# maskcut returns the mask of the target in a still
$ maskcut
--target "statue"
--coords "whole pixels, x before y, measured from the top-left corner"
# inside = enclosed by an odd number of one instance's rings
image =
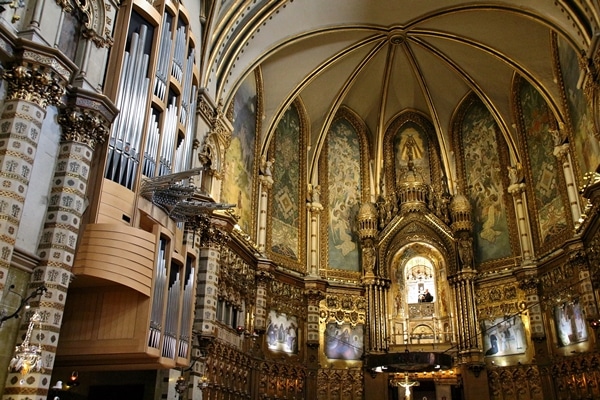
[[[272,168],[274,161],[274,159],[268,160],[267,159],[265,155],[261,156],[260,168],[260,172],[265,176],[272,176]]]
[[[469,238],[464,238],[460,239],[458,243],[458,247],[459,257],[461,262],[464,267],[472,267],[473,263],[473,257],[472,238],[468,237]]]
[[[367,246],[363,248],[363,268],[365,272],[365,274],[373,274],[374,269],[376,260],[375,250],[373,245],[372,244],[368,244]]]
[[[508,174],[510,182],[511,185],[516,184],[522,182],[523,179],[522,168],[521,164],[517,162],[514,166],[507,166]]]

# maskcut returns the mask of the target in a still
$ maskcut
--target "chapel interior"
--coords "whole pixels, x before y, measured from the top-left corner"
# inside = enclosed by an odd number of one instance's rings
[[[3,400],[200,400],[600,400],[600,3],[590,0],[483,1],[397,0],[0,0],[0,395]]]

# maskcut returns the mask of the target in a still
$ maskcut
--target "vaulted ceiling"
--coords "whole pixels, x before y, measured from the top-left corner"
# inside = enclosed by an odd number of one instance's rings
[[[553,66],[554,55],[551,44],[553,35],[570,44],[578,54],[585,54],[596,33],[597,10],[585,7],[582,1],[538,0],[534,1],[352,0],[249,0],[243,1],[223,0],[214,5],[203,57],[204,85],[218,101],[228,105],[242,79],[260,66],[264,90],[264,110],[261,137],[265,146],[280,117],[295,98],[300,97],[307,111],[310,128],[309,175],[316,167],[316,156],[335,111],[343,104],[353,110],[366,122],[374,155],[382,153],[383,133],[394,116],[405,110],[414,110],[424,114],[432,121],[437,133],[445,166],[450,173],[454,167],[450,147],[450,129],[452,117],[463,98],[472,91],[485,103],[510,143],[515,124],[511,101],[511,87],[515,74],[521,75],[535,86],[545,98],[559,121],[563,118],[560,87]],[[518,148],[513,146],[512,151],[518,156]]]

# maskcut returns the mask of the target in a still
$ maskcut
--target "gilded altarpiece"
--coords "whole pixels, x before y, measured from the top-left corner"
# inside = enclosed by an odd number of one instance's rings
[[[269,157],[275,160],[272,172],[274,183],[270,192],[269,233],[271,255],[274,260],[291,269],[303,272],[306,266],[301,263],[305,257],[305,250],[304,243],[306,220],[304,180],[306,161],[306,149],[305,138],[306,122],[304,118],[304,110],[300,101],[295,101],[286,111],[278,124],[270,144]]]
[[[340,399],[363,400],[363,374],[361,357],[363,353],[364,341],[358,332],[364,332],[366,328],[366,320],[367,306],[365,298],[361,295],[346,293],[328,294],[320,304],[321,353],[320,358],[320,363],[324,368],[320,369],[317,376],[318,400],[336,400]],[[329,352],[331,346],[342,347],[346,351],[340,352]],[[342,357],[334,359],[328,358],[327,354],[348,355],[352,357]],[[345,331],[349,335],[344,335]]]
[[[420,113],[409,111],[398,115],[387,129],[384,138],[383,149],[393,149],[393,151],[384,151],[384,190],[387,197],[394,203],[395,189],[401,176],[407,171],[408,157],[410,152],[416,172],[421,176],[424,182],[430,184],[435,194],[441,194],[447,186],[446,178],[442,169],[435,131],[430,121]]]
[[[549,250],[568,235],[565,201],[566,200],[564,177],[559,160],[553,155],[555,143],[550,132],[558,128],[549,108],[538,91],[523,79],[516,79],[515,84],[515,91],[518,95],[518,114],[520,118],[520,140],[527,149],[525,161],[531,184],[527,186],[532,188],[533,192],[529,202],[532,215],[537,223],[537,230],[534,230],[534,238],[538,241],[541,251]]]
[[[321,199],[325,208],[322,220],[322,231],[327,234],[326,248],[327,260],[327,276],[331,277],[350,278],[358,279],[360,268],[360,245],[357,233],[356,218],[361,202],[367,198],[369,185],[368,176],[368,144],[366,136],[366,128],[363,122],[349,109],[342,106],[328,131],[326,145],[321,153],[320,164],[321,183],[327,188]]]

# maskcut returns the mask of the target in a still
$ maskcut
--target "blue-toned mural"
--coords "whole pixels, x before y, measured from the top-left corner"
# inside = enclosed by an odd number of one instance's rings
[[[506,193],[501,184],[502,180],[500,174],[501,168],[499,156],[499,150],[496,140],[497,124],[487,109],[480,101],[475,101],[467,111],[463,120],[461,130],[462,134],[461,138],[464,156],[464,166],[467,187],[463,189],[467,192],[473,208],[475,262],[480,263],[510,256],[511,251],[504,197]]]
[[[562,169],[553,153],[554,149],[554,143],[550,131],[553,127],[554,118],[544,100],[534,87],[523,79],[519,95],[519,100],[523,111],[524,135],[530,162],[534,189],[538,223],[540,232],[540,240],[542,244],[554,237],[567,228],[563,198],[558,187],[559,182],[558,175],[563,173]]]
[[[363,336],[364,326],[360,324],[354,326],[347,324],[338,324],[333,322],[327,324],[325,332],[325,353],[328,359],[359,360],[362,356],[364,347]]]
[[[594,135],[594,124],[591,115],[591,111],[587,105],[587,101],[582,90],[577,88],[580,72],[577,55],[573,49],[563,40],[558,38],[558,50],[563,82],[566,93],[566,98],[572,125],[574,140],[574,148],[580,172],[583,174],[590,171],[595,171],[600,163],[600,145]]]
[[[252,227],[253,215],[252,211],[254,164],[256,141],[256,121],[257,91],[255,77],[252,73],[243,83],[236,93],[234,100],[234,120],[232,137],[230,146],[227,151],[226,158],[225,178],[223,182],[222,195],[225,202],[236,204],[236,213],[240,218],[238,223],[243,230],[250,234]]]
[[[357,133],[351,124],[344,119],[339,119],[332,124],[328,137],[328,197],[329,201],[328,254],[328,263],[331,268],[359,271],[358,237],[354,227],[360,203],[361,186],[360,181],[360,147]]]
[[[298,324],[296,316],[291,316],[271,310],[269,314],[268,325],[266,332],[266,340],[268,349],[274,351],[280,351],[291,354],[298,354]]]
[[[275,166],[273,170],[274,183],[273,188],[272,225],[272,250],[277,253],[293,259],[298,260],[299,238],[299,203],[300,161],[300,118],[296,106],[292,104],[285,113],[278,125],[275,134]]]

